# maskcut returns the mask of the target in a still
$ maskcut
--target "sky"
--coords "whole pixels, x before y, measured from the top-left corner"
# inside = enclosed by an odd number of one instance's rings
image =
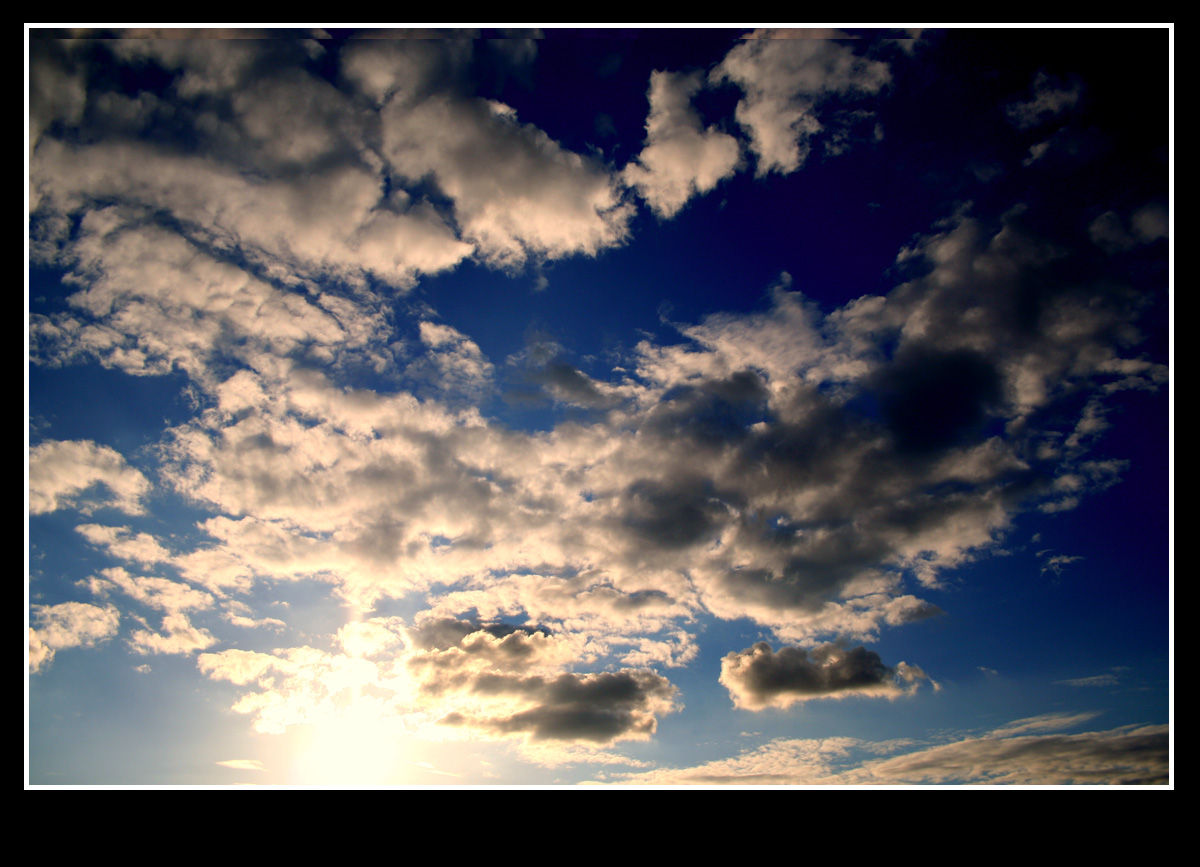
[[[1171,30],[1138,29],[576,29],[183,31],[27,29],[27,785],[1155,785],[1170,785],[1173,627],[1171,151]]]

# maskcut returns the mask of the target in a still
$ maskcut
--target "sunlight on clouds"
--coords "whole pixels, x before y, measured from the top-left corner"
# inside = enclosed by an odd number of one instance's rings
[[[303,745],[292,767],[290,782],[305,784],[375,785],[393,782],[401,752],[397,741],[404,735],[388,719],[376,702],[366,698],[360,698],[340,713],[311,723],[302,737]]]
[[[962,43],[939,31],[903,46],[895,34],[757,30],[662,46],[664,59],[618,41],[574,46],[528,39],[354,38],[291,30],[269,39],[35,34],[30,47],[30,305],[31,441],[28,457],[31,554],[29,664],[43,697],[63,694],[55,653],[106,644],[140,672],[159,653],[149,685],[183,658],[243,729],[275,738],[287,760],[227,759],[219,767],[298,783],[369,785],[591,766],[607,782],[1162,782],[1167,729],[1149,725],[1071,734],[1101,711],[1042,713],[956,739],[778,738],[729,758],[680,758],[678,770],[659,766],[648,742],[701,718],[764,732],[769,721],[899,700],[918,709],[954,678],[924,622],[962,605],[950,591],[990,557],[1020,555],[1014,581],[1108,565],[1064,532],[1025,552],[1019,539],[1136,473],[1132,462],[1099,446],[1169,382],[1162,300],[1171,217],[1161,182],[1135,190],[1092,184],[1108,152],[1070,137],[1102,92],[1025,65],[965,78],[939,66]],[[962,96],[990,74],[1017,87],[992,94],[975,117],[948,118],[933,94]],[[922,668],[862,645],[907,626]],[[913,126],[942,142],[967,130],[989,146],[935,160]],[[1037,179],[1058,170],[1087,200],[1064,197]],[[1115,674],[1063,680],[1048,683],[1112,686]],[[928,115],[914,115],[916,81],[929,92]],[[183,389],[160,420],[161,386]]]

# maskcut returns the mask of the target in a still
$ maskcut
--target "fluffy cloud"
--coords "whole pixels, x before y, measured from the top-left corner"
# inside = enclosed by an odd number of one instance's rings
[[[120,618],[117,609],[110,605],[100,606],[76,602],[68,602],[52,606],[34,605],[32,611],[32,619],[39,625],[29,628],[29,670],[36,673],[50,664],[57,651],[76,647],[91,647],[117,634]]]
[[[224,514],[204,524],[215,545],[188,555],[226,563],[214,576],[324,576],[350,597],[366,600],[442,585],[449,591],[432,603],[438,616],[529,617],[536,621],[625,635],[636,628],[665,633],[699,609],[727,618],[752,617],[792,642],[833,634],[870,638],[878,629],[939,613],[904,586],[909,578],[934,587],[943,571],[976,558],[998,541],[1021,508],[1064,509],[1117,479],[1121,465],[1084,460],[1090,439],[1102,428],[1104,397],[1122,388],[1156,388],[1165,370],[1122,353],[1114,334],[1137,313],[1133,297],[1105,288],[1089,293],[1043,280],[1043,295],[1020,302],[1020,289],[1057,262],[1053,247],[1024,230],[1018,212],[991,229],[962,215],[900,254],[901,265],[925,270],[886,297],[866,298],[824,315],[781,284],[765,312],[717,315],[681,328],[685,343],[637,347],[635,373],[611,382],[584,376],[552,353],[529,372],[565,402],[594,407],[598,415],[542,434],[504,430],[468,408],[365,389],[345,390],[324,373],[262,361],[219,384],[214,410],[170,432],[162,474],[176,489]],[[428,354],[423,361],[448,400],[477,390],[492,370],[471,340],[450,327],[421,319],[416,330]],[[1045,428],[1041,410],[1082,389],[1093,394],[1072,426]]]
[[[736,119],[750,137],[750,147],[757,157],[756,175],[762,176],[774,171],[786,174],[799,169],[809,153],[811,139],[825,128],[818,116],[821,104],[835,96],[851,97],[878,92],[891,81],[890,71],[885,63],[860,57],[845,43],[826,38],[794,38],[787,31],[757,31],[730,52],[710,76],[714,82],[732,81],[746,93],[736,108]]]
[[[495,710],[487,716],[476,713],[455,712],[440,720],[443,725],[462,726],[503,735],[522,734],[534,741],[582,741],[603,744],[626,739],[646,739],[656,730],[658,716],[674,709],[673,698],[677,689],[662,677],[644,669],[586,675],[563,674],[551,680],[540,677],[482,676],[474,681],[471,692],[488,700],[485,704],[513,703],[513,709]]]
[[[905,693],[904,684],[914,685],[927,678],[919,668],[901,663],[895,668],[884,665],[878,654],[861,647],[850,649],[829,644],[819,646],[810,651],[803,648],[785,647],[776,652],[764,641],[744,650],[727,654],[722,661],[720,681],[729,691],[735,705],[754,710],[770,707],[785,708],[793,704],[817,698],[841,698],[851,695],[894,698]]]
[[[737,140],[711,126],[704,129],[699,115],[689,102],[703,82],[700,73],[686,74],[657,71],[652,75],[649,92],[650,112],[646,122],[646,145],[635,161],[625,168],[623,175],[626,182],[637,189],[658,216],[668,218],[674,216],[693,195],[704,194],[735,172],[740,158]]]
[[[113,449],[87,440],[75,441],[47,441],[31,448],[29,455],[29,509],[32,514],[41,514],[60,509],[81,506],[86,512],[103,503],[104,496],[81,500],[82,495],[101,485],[107,488],[109,504],[129,514],[141,514],[144,510],[140,500],[150,489],[150,483],[140,471],[127,465],[125,458]]]
[[[309,581],[357,606],[363,617],[330,635],[281,636],[270,654],[227,648],[197,655],[201,672],[240,687],[236,706],[262,732],[334,718],[360,700],[402,728],[564,745],[644,738],[678,705],[674,686],[657,671],[698,657],[699,618],[750,619],[792,648],[761,644],[725,656],[720,679],[741,708],[783,707],[815,698],[902,695],[927,678],[919,668],[838,644],[941,613],[922,597],[948,571],[994,550],[1022,510],[1063,511],[1119,479],[1124,463],[1087,459],[1115,392],[1160,387],[1167,370],[1135,353],[1143,296],[1112,276],[1108,257],[1166,238],[1169,218],[1161,202],[1067,222],[1018,205],[996,221],[962,210],[915,238],[896,258],[897,288],[826,310],[779,279],[764,306],[677,325],[677,339],[646,338],[606,371],[544,341],[509,359],[518,391],[533,385],[574,415],[548,431],[517,431],[484,416],[479,404],[505,385],[477,342],[402,292],[470,257],[496,268],[601,251],[625,242],[634,210],[622,180],[666,219],[737,170],[737,140],[704,123],[692,104],[701,75],[654,72],[644,150],[619,176],[597,156],[574,153],[504,105],[478,97],[466,82],[478,46],[464,40],[354,42],[335,55],[254,41],[127,40],[38,54],[30,167],[36,258],[67,270],[67,306],[30,323],[34,362],[55,366],[93,360],[133,375],[186,374],[199,408],[164,434],[156,452],[163,485],[209,515],[198,522],[199,544],[123,526],[81,524],[77,532],[110,555],[182,580],[104,569],[88,584],[97,595],[119,593],[162,618],[131,633],[135,653],[194,653],[215,647],[218,616],[241,628],[288,626],[253,609],[255,588],[277,581]],[[841,100],[882,91],[891,72],[843,42],[759,34],[735,47],[707,80],[741,87],[737,115],[761,175],[796,171],[827,126],[829,154],[843,146]],[[30,511],[91,506],[96,485],[118,509],[138,515],[151,484],[112,449],[87,441],[47,442],[30,451]],[[91,645],[117,632],[116,608],[70,603],[37,609],[30,665],[43,666],[57,648]],[[170,83],[134,99],[85,74],[91,62],[157,64]],[[1009,109],[1021,127],[1070,108],[1073,93],[1039,78],[1033,99]],[[405,620],[367,616],[387,598],[425,608]],[[1084,251],[1061,240],[1068,222],[1095,243]],[[499,52],[519,66],[533,49],[524,42]],[[309,51],[334,73],[329,82],[308,72]],[[827,757],[847,744],[803,747]]]
[[[437,95],[413,105],[395,99],[383,109],[384,154],[397,171],[414,181],[430,175],[453,202],[464,239],[474,244],[485,261],[503,267],[519,266],[528,256],[556,258],[579,253],[591,255],[624,241],[633,206],[621,202],[616,185],[602,165],[564,149],[536,127],[520,123],[509,106],[482,100],[458,100]]]
[[[1082,87],[1077,81],[1068,86],[1043,71],[1038,73],[1032,85],[1033,95],[1029,100],[1010,104],[1006,109],[1009,120],[1019,128],[1024,129],[1032,128],[1074,107],[1078,102],[1082,93]]]

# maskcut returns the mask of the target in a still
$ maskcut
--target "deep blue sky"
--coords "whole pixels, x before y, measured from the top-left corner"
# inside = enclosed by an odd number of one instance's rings
[[[214,32],[29,31],[29,784],[561,784],[1168,783],[1170,758],[1170,30],[1094,30],[267,32],[236,41]]]

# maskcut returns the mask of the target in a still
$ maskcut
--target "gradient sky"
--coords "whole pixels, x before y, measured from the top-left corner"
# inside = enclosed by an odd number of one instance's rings
[[[28,784],[1168,784],[1171,758],[1171,30],[1163,28],[1083,30],[278,31],[28,31]]]

